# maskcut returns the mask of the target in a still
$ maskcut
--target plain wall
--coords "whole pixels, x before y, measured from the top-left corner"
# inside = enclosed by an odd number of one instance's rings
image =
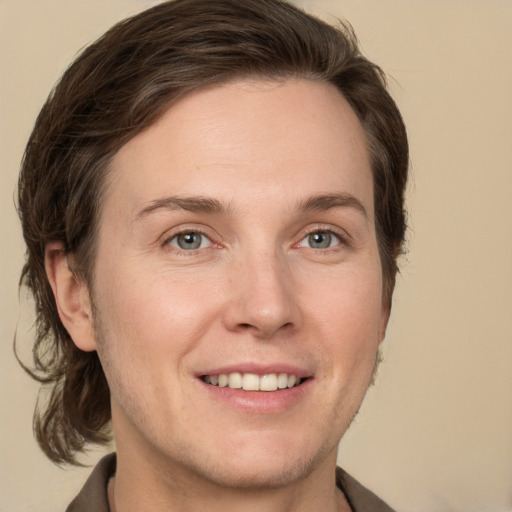
[[[339,463],[400,511],[421,512],[512,512],[512,2],[505,0],[312,0],[295,2],[333,22],[333,16],[349,19],[358,34],[365,54],[382,66],[389,76],[391,89],[404,115],[410,137],[413,180],[409,188],[410,233],[408,254],[403,260],[377,385],[370,391],[361,412],[341,444]],[[117,20],[155,3],[145,0],[0,0],[0,234],[1,238],[0,305],[0,512],[47,512],[65,509],[91,469],[58,469],[45,459],[32,437],[31,419],[38,388],[18,366],[12,353],[12,340],[17,327],[21,355],[28,360],[31,338],[32,306],[23,292],[19,301],[17,286],[24,250],[13,201],[20,159],[36,115],[56,79],[81,47],[92,41]],[[88,461],[93,464],[103,452],[94,451]]]

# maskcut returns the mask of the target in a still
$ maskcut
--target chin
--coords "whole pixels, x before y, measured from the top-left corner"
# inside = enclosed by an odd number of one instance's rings
[[[313,450],[304,443],[294,446],[263,446],[257,443],[245,449],[234,446],[226,453],[216,456],[213,464],[204,464],[205,458],[200,459],[202,463],[189,459],[188,464],[196,476],[209,481],[213,484],[220,487],[244,490],[255,489],[276,489],[285,487],[306,478],[327,459],[334,466],[337,452],[337,442],[333,448],[324,447],[318,450]]]
[[[263,465],[259,464],[254,464],[250,461],[242,464],[233,464],[230,468],[226,467],[214,466],[210,468],[205,472],[204,468],[201,468],[204,477],[214,484],[227,488],[244,490],[255,489],[276,489],[288,486],[307,477],[313,470],[315,466],[312,460],[305,460],[301,459],[290,463],[289,461],[281,464],[271,463]]]

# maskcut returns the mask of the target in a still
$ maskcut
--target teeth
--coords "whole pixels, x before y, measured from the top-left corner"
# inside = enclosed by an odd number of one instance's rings
[[[230,373],[228,376],[228,387],[232,389],[237,389],[242,388],[242,376],[240,373],[236,372],[234,373]]]
[[[288,375],[284,373],[280,373],[277,377],[277,387],[280,389],[284,389],[288,387]]]
[[[204,382],[215,386],[224,387],[228,387],[232,389],[242,389],[246,391],[276,391],[281,389],[292,388],[301,383],[300,379],[296,375],[283,373],[277,374],[274,373],[261,376],[250,373],[244,373],[234,372],[229,374],[209,375],[203,377]]]
[[[224,374],[222,374],[218,376],[218,386],[220,387],[224,387],[228,386],[228,375]],[[210,376],[210,383],[214,384],[213,383],[213,380]]]
[[[242,382],[242,388],[247,391],[258,391],[260,386],[260,380],[257,375],[256,375],[248,373],[243,375]]]
[[[276,374],[268,374],[270,375],[265,375],[260,378],[259,381],[259,389],[262,391],[274,391],[278,389],[278,385],[277,383],[278,379]]]

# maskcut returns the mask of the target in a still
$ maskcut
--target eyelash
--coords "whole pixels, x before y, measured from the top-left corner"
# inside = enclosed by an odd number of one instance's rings
[[[195,255],[197,251],[211,248],[216,243],[205,232],[200,229],[194,228],[189,228],[174,233],[170,236],[166,236],[162,244],[166,249],[180,255]],[[293,246],[299,248],[303,247],[319,253],[325,253],[335,250],[340,246],[348,246],[347,235],[343,235],[337,230],[335,230],[330,227],[315,226],[306,232],[301,238],[299,242]],[[302,245],[305,240],[316,234],[328,235],[335,238],[335,244],[324,247],[311,247],[306,245]],[[185,249],[177,245],[177,241],[180,236],[190,235],[199,235],[201,239],[199,247],[194,247],[190,249]],[[206,238],[209,244],[205,247],[201,247]],[[172,241],[176,241],[176,245],[173,245]],[[329,241],[332,242],[332,237]]]
[[[337,230],[335,230],[330,227],[315,226],[315,227],[307,231],[301,239],[295,246],[299,248],[303,247],[314,250],[315,252],[324,253],[329,252],[336,249],[340,246],[348,246],[347,236],[342,234]],[[334,245],[322,248],[318,248],[302,245],[302,242],[310,237],[316,234],[327,234],[331,237],[333,237],[338,240]]]
[[[181,255],[187,254],[192,255],[198,251],[210,248],[213,245],[215,245],[210,236],[209,236],[201,230],[196,228],[192,228],[188,229],[185,229],[178,232],[174,233],[170,236],[166,236],[162,244],[166,248],[171,251]],[[185,236],[187,235],[199,235],[201,238],[201,246],[205,239],[210,243],[207,247],[200,247],[189,249],[185,249],[171,243],[176,240],[181,236]]]

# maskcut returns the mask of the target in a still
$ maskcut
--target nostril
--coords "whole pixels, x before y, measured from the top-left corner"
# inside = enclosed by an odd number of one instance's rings
[[[257,337],[268,338],[272,336],[278,332],[278,331],[282,333],[287,332],[291,332],[294,328],[294,322],[287,322],[281,325],[263,325],[253,324],[249,322],[244,322],[242,323],[238,323],[236,329],[240,332],[249,332],[253,333]]]

